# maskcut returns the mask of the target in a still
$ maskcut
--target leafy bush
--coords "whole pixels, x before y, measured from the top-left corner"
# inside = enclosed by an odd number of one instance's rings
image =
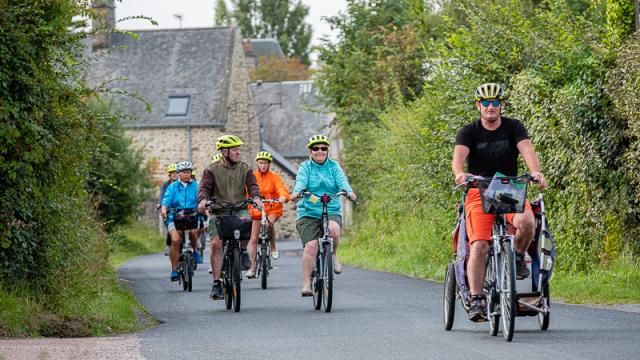
[[[467,0],[445,3],[437,20],[427,11],[421,17],[407,13],[408,19],[392,15],[377,27],[357,26],[378,20],[380,2],[357,2],[336,24],[343,33],[338,43],[325,47],[328,68],[319,73],[323,91],[338,115],[337,120],[344,134],[347,168],[355,189],[367,199],[358,211],[352,242],[354,249],[377,249],[385,254],[387,243],[403,249],[404,241],[449,243],[459,195],[452,195],[453,182],[450,165],[456,130],[479,116],[473,102],[473,89],[482,82],[500,82],[507,88],[507,105],[504,115],[521,119],[529,131],[550,184],[546,199],[558,250],[558,270],[588,272],[612,262],[624,252],[638,254],[640,223],[638,198],[638,136],[640,65],[637,43],[629,44],[621,49],[612,48],[607,31],[607,16],[602,2],[535,1],[525,2],[510,0],[491,2]],[[422,23],[413,48],[423,48],[424,87],[412,92],[420,97],[396,96],[403,85],[399,76],[382,77],[369,73],[380,70],[372,63],[362,68],[360,59],[377,58],[370,40],[400,34],[415,23]],[[441,262],[436,269],[443,269],[446,259],[433,252],[442,251],[450,253],[450,245],[440,250],[415,243],[431,261]],[[398,70],[401,60],[386,57],[384,67]],[[387,53],[399,49],[387,42],[382,45]],[[348,74],[348,82],[336,81],[336,74]],[[420,236],[422,232],[435,235],[427,239]],[[406,234],[407,229],[414,229],[413,237]],[[430,41],[425,40],[428,31],[432,31]],[[427,227],[422,231],[416,224]],[[372,83],[369,87],[357,84]],[[360,88],[369,89],[358,94]]]
[[[82,53],[81,39],[87,34],[70,30],[75,28],[74,16],[90,14],[88,3],[69,0],[49,0],[34,2],[2,2],[0,14],[0,159],[0,201],[3,205],[0,211],[0,284],[3,294],[14,294],[24,301],[37,303],[35,307],[62,319],[89,318],[94,311],[95,301],[112,287],[113,273],[108,263],[109,245],[102,224],[123,221],[133,214],[144,193],[146,177],[140,166],[140,155],[129,150],[130,141],[124,138],[116,116],[107,112],[105,105],[99,105],[99,95],[84,85],[82,60],[76,55]],[[0,317],[0,328],[7,323]],[[91,206],[91,202],[97,207],[97,214]]]

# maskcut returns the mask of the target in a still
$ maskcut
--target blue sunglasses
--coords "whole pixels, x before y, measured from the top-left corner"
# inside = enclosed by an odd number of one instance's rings
[[[490,103],[491,104],[495,107],[499,107],[501,103],[500,100],[495,99],[493,100],[482,100],[480,101],[483,107],[488,107]]]

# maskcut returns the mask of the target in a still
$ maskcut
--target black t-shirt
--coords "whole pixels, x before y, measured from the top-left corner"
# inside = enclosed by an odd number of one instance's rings
[[[457,133],[455,144],[466,146],[470,150],[469,155],[467,160],[469,173],[486,177],[493,176],[496,172],[500,172],[508,176],[517,176],[518,166],[517,160],[519,153],[516,145],[521,141],[529,138],[528,132],[521,122],[515,119],[502,117],[500,126],[496,130],[491,131],[484,128],[479,120],[464,126]]]

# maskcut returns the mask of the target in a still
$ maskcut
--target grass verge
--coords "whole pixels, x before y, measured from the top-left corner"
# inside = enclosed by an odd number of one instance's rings
[[[137,331],[156,324],[156,320],[148,313],[133,295],[126,284],[118,279],[116,268],[127,260],[135,256],[161,251],[164,242],[153,229],[136,223],[119,229],[108,237],[111,251],[109,257],[110,265],[105,266],[105,270],[97,278],[87,281],[91,286],[73,286],[63,289],[57,295],[45,294],[44,290],[27,288],[10,290],[0,288],[0,337],[29,337],[46,336],[63,337],[102,336]]]
[[[401,274],[420,278],[443,281],[446,264],[450,259],[450,239],[442,237],[438,224],[417,219],[405,219],[401,228],[392,236],[381,234],[373,226],[363,227],[343,238],[340,247],[340,259],[346,264],[364,268]],[[623,256],[607,266],[603,266],[588,273],[573,273],[566,271],[555,271],[551,284],[551,293],[553,298],[573,303],[608,304],[640,303],[640,261],[629,256]]]

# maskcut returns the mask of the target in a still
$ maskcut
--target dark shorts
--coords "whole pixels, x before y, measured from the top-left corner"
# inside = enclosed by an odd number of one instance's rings
[[[318,239],[322,237],[322,221],[323,220],[309,217],[304,217],[296,220],[296,229],[300,236],[302,242],[303,248],[309,241],[313,240]],[[340,215],[328,215],[329,220],[337,222],[340,227],[342,227],[342,221]]]

